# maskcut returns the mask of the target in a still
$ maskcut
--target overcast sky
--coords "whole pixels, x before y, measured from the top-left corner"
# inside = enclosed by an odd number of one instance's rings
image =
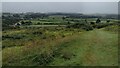
[[[61,12],[76,13],[86,13],[91,14],[95,13],[106,14],[117,14],[118,12],[118,3],[116,2],[3,2],[2,5],[2,11],[5,12]]]
[[[116,2],[120,1],[120,0],[0,0],[3,2]]]

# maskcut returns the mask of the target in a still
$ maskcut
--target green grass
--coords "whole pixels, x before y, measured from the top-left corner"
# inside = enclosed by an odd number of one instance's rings
[[[118,26],[114,25],[110,25],[106,27],[99,29],[94,28],[94,30],[86,31],[84,29],[78,28],[66,28],[61,26],[53,27],[54,26],[49,27],[45,27],[41,28],[40,26],[42,25],[37,25],[38,22],[43,23],[66,23],[67,21],[65,20],[63,22],[62,17],[58,16],[58,17],[55,16],[44,19],[39,19],[30,20],[33,22],[32,25],[28,25],[22,26],[20,26],[25,28],[12,29],[3,31],[2,33],[3,38],[2,39],[2,43],[3,47],[2,52],[3,62],[3,66],[26,66],[37,66],[41,65],[60,66],[77,66],[75,65],[84,66],[117,66],[118,64],[118,38],[117,40],[118,36],[117,30],[118,32]],[[75,18],[72,22],[72,18],[68,18],[68,22],[69,21],[73,23],[72,24],[76,22],[77,23],[81,22],[83,23],[85,22],[84,20],[86,19],[79,19]],[[94,18],[87,19],[88,20],[88,22],[94,21],[95,23],[96,19]],[[107,21],[105,19],[101,21],[103,22]],[[29,20],[24,20],[27,21]],[[28,26],[30,27],[25,27]]]
[[[67,60],[63,58],[59,57],[55,58],[55,61],[50,64],[51,65],[63,65],[63,66],[67,65],[71,65],[75,66],[73,65],[88,66],[117,66],[118,64],[118,47],[117,42],[118,44],[117,36],[118,38],[117,34],[112,34],[108,32],[101,30],[96,30],[92,31],[86,32],[82,34],[76,39],[74,41],[67,44],[63,44],[67,46],[67,47],[64,48],[60,51],[63,52],[72,53],[76,56],[70,58],[72,59],[68,60]]]
[[[3,65],[38,65],[36,66],[40,65],[41,62],[43,66],[44,65],[51,65],[68,66],[76,65],[85,66],[116,66],[118,65],[117,60],[118,62],[118,48],[117,44],[118,42],[117,37],[118,37],[116,33],[112,33],[107,31],[105,31],[102,29],[94,29],[96,30],[85,32],[80,32],[74,31],[76,30],[69,32],[71,31],[66,31],[62,30],[58,31],[49,31],[49,30],[44,33],[47,35],[55,35],[55,37],[58,37],[54,40],[52,40],[47,38],[47,40],[43,40],[43,41],[39,39],[34,39],[34,41],[29,41],[24,44],[24,46],[18,46],[17,48],[17,45],[13,47],[9,48],[7,48],[3,49]],[[50,59],[48,63],[44,60],[42,58],[40,59],[41,54],[45,54],[48,58],[50,55],[56,55],[52,59],[50,56]],[[62,38],[61,34],[64,33],[65,37],[63,38]],[[42,62],[38,60],[42,60],[44,62]],[[61,37],[59,37],[60,35]],[[54,51],[55,49],[56,51]],[[55,54],[53,53],[55,52]],[[46,58],[45,56],[44,58]],[[40,43],[41,42],[43,43]]]
[[[103,28],[106,32],[107,31],[114,33],[118,33],[119,29],[119,26],[117,25],[113,25]]]

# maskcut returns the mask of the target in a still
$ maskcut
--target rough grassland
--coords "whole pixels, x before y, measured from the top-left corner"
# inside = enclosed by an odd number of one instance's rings
[[[38,65],[40,64],[36,63],[40,61],[35,62],[31,61],[36,57],[32,57],[35,55],[41,54],[39,53],[44,51],[41,50],[44,50],[48,52],[51,52],[51,47],[57,46],[61,46],[60,50],[59,51],[60,54],[59,55],[54,57],[54,59],[47,64],[45,65],[49,65],[66,66],[72,66],[76,65],[85,66],[117,66],[118,64],[118,37],[116,33],[108,32],[110,31],[105,31],[102,29],[96,29],[92,31],[83,32],[79,34],[75,34],[72,36],[67,36],[66,38],[57,40],[54,42],[48,41],[52,43],[45,42],[47,43],[45,44],[50,46],[47,46],[43,45],[46,47],[40,46],[32,46],[32,45],[28,47],[28,44],[27,46],[17,47],[18,46],[14,47],[8,48],[3,49],[3,65]]]
[[[76,56],[73,57],[69,60],[60,59],[62,58],[60,57],[56,58],[54,62],[49,65],[70,65],[71,67],[71,65],[75,66],[73,65],[88,66],[114,66],[118,65],[118,41],[117,37],[118,38],[117,34],[112,33],[101,30],[95,30],[87,32],[86,32],[81,35],[79,35],[77,39],[72,42],[71,42],[68,44],[63,44],[69,47],[67,47],[62,49],[63,54],[65,52],[72,53]]]

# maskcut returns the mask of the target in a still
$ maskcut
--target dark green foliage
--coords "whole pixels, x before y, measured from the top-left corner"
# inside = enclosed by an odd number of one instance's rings
[[[67,19],[65,18],[67,17],[62,17],[63,20]]]
[[[88,19],[85,19],[85,23],[88,23],[87,20]]]
[[[68,23],[67,21],[68,25],[70,24],[69,20]]]
[[[47,37],[46,36],[42,36],[42,39],[46,39]]]
[[[21,24],[25,24],[25,22],[23,21],[21,21]]]
[[[65,36],[66,35],[62,35],[63,39]]]
[[[102,21],[98,18],[96,21],[96,23],[100,23]]]
[[[76,24],[72,24],[66,27],[69,28],[79,28],[89,31],[89,30],[93,30],[92,26],[88,24],[84,23],[74,23]]]
[[[38,31],[34,32],[31,34],[41,35],[44,33],[40,32],[36,32]]]
[[[68,52],[62,52],[61,54],[61,58],[66,59],[64,60],[69,60],[74,56],[76,56],[72,53]]]
[[[42,23],[38,22],[37,25],[42,25]]]
[[[28,19],[34,18],[32,19],[37,18],[42,18],[43,20],[44,17],[48,17],[48,15],[47,14],[37,13],[31,13],[26,15],[25,14],[24,19],[30,20]]]
[[[10,18],[6,19],[8,18],[2,20],[2,30],[7,30],[12,29],[14,28],[10,26],[18,22],[19,20],[20,22],[20,19],[14,18],[12,18],[8,19]]]
[[[111,21],[109,20],[105,21],[108,23]]]
[[[2,36],[3,41],[5,39],[21,39],[25,37],[25,36],[21,34],[16,34],[18,35],[8,35]]]
[[[41,54],[39,54],[35,55],[31,58],[33,62],[38,63],[40,65],[45,65],[49,63],[54,59],[53,55],[49,55],[45,53]]]
[[[95,25],[97,29],[98,27],[98,29],[111,25],[113,25],[115,23],[100,23]]]
[[[95,25],[95,22],[90,22],[91,25]]]
[[[90,22],[90,25],[94,28],[96,28],[96,23],[94,22]]]
[[[28,21],[23,24],[25,25],[31,25],[33,23],[30,21]]]

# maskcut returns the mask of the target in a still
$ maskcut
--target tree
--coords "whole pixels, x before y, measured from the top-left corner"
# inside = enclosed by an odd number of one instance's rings
[[[95,25],[95,22],[90,22],[91,25]]]
[[[108,23],[111,21],[109,20],[105,21]]]
[[[30,21],[29,20],[28,25],[31,25],[33,23]]]
[[[102,21],[98,18],[96,21],[96,23],[100,23]]]
[[[67,21],[68,25],[70,24],[69,20],[68,23]]]
[[[54,17],[53,20],[55,19]]]
[[[85,23],[87,23],[87,19],[85,19]]]
[[[23,21],[21,21],[21,24],[25,24],[25,22]]]
[[[25,21],[25,25],[31,25],[33,23],[31,21],[27,21],[26,23]]]
[[[62,19],[65,20],[65,17],[63,15]]]

